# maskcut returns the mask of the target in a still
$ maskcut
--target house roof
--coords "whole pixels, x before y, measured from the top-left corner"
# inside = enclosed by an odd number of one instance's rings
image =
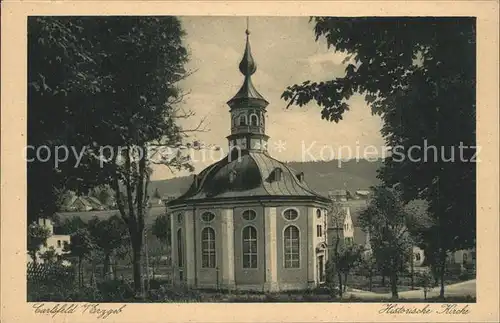
[[[89,197],[84,197],[84,199],[85,199],[94,207],[101,207],[103,206],[101,202],[102,201],[100,201],[96,198],[92,196],[87,196]]]
[[[264,152],[243,150],[240,156],[232,154],[204,169],[199,175],[194,178],[193,183],[186,193],[175,200],[169,202],[169,205],[181,204],[186,201],[193,201],[207,199],[212,199],[258,197],[298,197],[318,200],[324,203],[329,202],[329,199],[312,190],[304,180],[300,181],[297,176],[299,173]],[[281,173],[279,180],[275,177],[277,172]]]

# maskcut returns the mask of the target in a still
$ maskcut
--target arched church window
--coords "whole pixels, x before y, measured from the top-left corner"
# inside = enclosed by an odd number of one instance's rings
[[[284,231],[284,264],[285,268],[300,268],[300,234],[299,230],[296,226],[290,225]]]
[[[247,116],[245,115],[241,115],[239,118],[239,125],[242,126],[246,126],[247,124]]]
[[[321,218],[322,214],[321,215],[321,210],[319,209],[318,208],[316,212],[317,218]]]
[[[181,268],[183,267],[184,263],[183,247],[183,243],[182,230],[180,229],[178,229],[177,234],[177,255],[178,267]]]
[[[283,217],[287,220],[291,221],[297,219],[298,215],[299,215],[297,210],[295,209],[286,209],[283,213]]]
[[[214,229],[210,227],[207,227],[202,230],[202,268],[215,268],[216,261],[215,240],[215,233]]]
[[[256,114],[252,114],[250,117],[250,122],[252,126],[258,126],[258,116]]]
[[[243,268],[257,268],[258,264],[257,259],[257,230],[252,226],[248,226],[243,229],[242,239],[243,237]]]
[[[214,220],[215,216],[213,213],[209,212],[204,212],[201,216],[202,221],[205,222],[209,223],[210,222]]]
[[[256,212],[253,210],[245,210],[242,214],[243,219],[249,221],[255,220],[256,216]]]
[[[178,213],[177,216],[177,221],[179,224],[182,223],[182,213]]]

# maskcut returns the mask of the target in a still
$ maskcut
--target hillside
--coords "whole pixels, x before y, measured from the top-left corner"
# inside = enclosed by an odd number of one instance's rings
[[[305,178],[309,186],[318,192],[324,194],[331,190],[340,189],[354,190],[365,189],[378,184],[379,180],[376,178],[377,174],[377,170],[382,164],[382,159],[375,162],[370,162],[366,160],[352,160],[344,162],[339,166],[339,161],[333,159],[332,161],[304,162],[289,162],[287,165],[299,172],[304,172]],[[154,192],[157,187],[159,191],[162,196],[174,195],[179,195],[185,192],[191,184],[193,176],[185,176],[165,180],[153,181],[150,185],[150,192]]]

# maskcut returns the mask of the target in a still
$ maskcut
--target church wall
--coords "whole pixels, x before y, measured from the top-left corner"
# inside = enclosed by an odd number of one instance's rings
[[[222,281],[221,269],[222,267],[222,251],[221,240],[220,217],[220,210],[211,208],[199,208],[195,210],[194,229],[194,241],[196,253],[196,285],[200,288],[214,288],[221,285]],[[202,230],[207,227],[212,228],[215,232],[215,259],[216,263],[214,268],[202,267]],[[201,217],[204,212],[212,212],[215,216],[214,220],[209,223],[202,221]]]
[[[171,237],[172,253],[172,263],[174,267],[174,281],[181,283],[186,281],[186,263],[185,259],[186,251],[185,236],[186,238],[184,224],[185,224],[183,212],[179,211],[172,214],[171,219],[171,223],[172,233]],[[184,259],[182,268],[179,265],[179,252],[182,251]],[[179,229],[181,230],[181,246],[179,251]]]
[[[278,282],[280,286],[280,289],[286,289],[303,288],[307,285],[308,277],[308,235],[308,219],[307,208],[303,206],[295,206],[291,205],[284,207],[277,207],[277,250]],[[284,259],[284,242],[283,240],[285,227],[292,224],[298,227],[300,231],[300,268],[285,268]],[[297,220],[291,221],[285,220],[282,213],[289,208],[295,208],[299,213]]]
[[[243,284],[260,284],[264,283],[265,275],[265,261],[264,216],[264,207],[259,205],[244,207],[237,207],[233,209],[234,221],[234,260],[235,280],[236,286]],[[242,235],[243,229],[248,225],[254,226],[257,231],[257,268],[243,268],[243,237]],[[243,211],[250,209],[256,212],[256,216],[255,220],[251,221],[244,220],[242,216]]]

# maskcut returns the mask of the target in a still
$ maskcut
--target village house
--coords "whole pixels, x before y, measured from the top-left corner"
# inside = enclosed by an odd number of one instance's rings
[[[358,217],[368,206],[370,195],[370,190],[358,190],[353,194],[346,190],[334,190],[329,192],[329,197],[332,201],[337,202],[339,215],[329,214],[328,219],[328,248],[330,249],[329,256],[333,256],[332,250],[335,246],[337,235],[340,239],[340,244],[345,245],[352,244],[356,244],[364,247],[364,255],[371,255],[371,249],[369,232],[365,232],[361,227],[358,221]],[[469,249],[467,250],[459,250],[448,254],[448,264],[454,266],[458,266],[459,269],[464,270],[468,267],[475,267],[476,257],[475,249]],[[423,250],[417,246],[413,246],[413,260],[411,263],[416,271],[421,271],[428,270],[428,265],[425,261],[425,255]]]
[[[56,234],[54,232],[54,226],[51,219],[45,218],[41,218],[37,221],[40,226],[49,229],[50,235],[47,239],[45,244],[41,245],[36,255],[36,259],[37,263],[43,263],[44,261],[42,255],[46,252],[52,249],[54,250],[56,256],[60,256],[69,252],[64,249],[70,244],[70,235]],[[64,260],[62,265],[71,265],[68,261]],[[28,254],[28,262],[33,262],[33,260]]]
[[[326,209],[330,200],[308,188],[303,172],[297,172],[269,155],[267,148],[268,137],[265,131],[267,102],[252,84],[251,76],[256,72],[256,65],[251,53],[247,29],[246,47],[239,68],[244,77],[243,86],[228,103],[231,117],[230,134],[227,138],[230,149],[228,156],[205,169],[195,177],[189,190],[177,199],[168,201],[167,206],[171,215],[172,239],[172,256],[174,268],[174,281],[195,288],[212,288],[269,291],[296,290],[311,288],[318,285],[325,280],[325,267],[327,256],[326,239]]]

